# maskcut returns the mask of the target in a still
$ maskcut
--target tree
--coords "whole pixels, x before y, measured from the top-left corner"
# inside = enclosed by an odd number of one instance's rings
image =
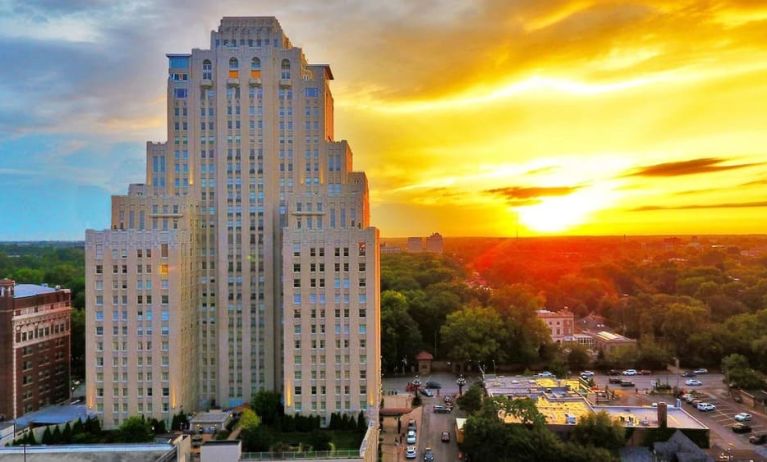
[[[243,445],[243,450],[246,452],[257,452],[268,451],[274,442],[274,437],[270,430],[264,425],[260,425],[254,428],[250,427],[241,431],[241,438]]]
[[[587,368],[591,362],[591,358],[590,354],[585,346],[578,344],[567,345],[570,350],[567,356],[567,362],[571,371],[581,371]]]
[[[240,417],[239,424],[242,429],[247,429],[245,428],[253,429],[257,427],[261,424],[261,419],[253,410],[249,409],[244,409]]]
[[[126,419],[119,427],[119,439],[123,442],[130,443],[145,442],[153,440],[153,434],[150,423],[140,417],[134,416]]]
[[[665,369],[671,360],[671,356],[669,352],[655,342],[649,341],[640,344],[637,362],[638,366],[645,369],[656,370]]]
[[[443,342],[448,351],[448,357],[462,364],[472,361],[483,363],[488,363],[494,360],[501,361],[505,358],[502,348],[506,335],[500,315],[492,309],[478,306],[467,306],[461,310],[450,314],[442,330]]]
[[[318,430],[313,430],[310,434],[308,440],[313,450],[318,451],[326,451],[330,449],[331,436],[326,432]]]
[[[728,383],[737,388],[750,389],[762,389],[765,385],[765,379],[764,375],[750,367],[748,359],[744,356],[739,354],[732,354],[722,359],[722,368]]]
[[[463,395],[458,398],[456,402],[459,407],[468,414],[472,414],[481,408],[484,393],[480,384],[474,383]]]
[[[64,427],[64,428],[62,432],[62,440],[64,444],[71,444],[72,440],[72,430],[69,422],[67,422]]]
[[[253,399],[253,409],[255,412],[261,419],[264,424],[273,425],[283,413],[283,409],[281,401],[281,396],[279,393],[271,391],[262,390],[257,392]]]
[[[356,429],[361,432],[365,432],[367,429],[368,425],[367,423],[363,412],[358,413]]]
[[[52,444],[51,438],[52,436],[51,429],[50,431],[50,426],[46,426],[46,427],[42,436],[41,442],[45,445],[48,445]]]
[[[614,423],[610,417],[606,412],[603,411],[589,414],[581,418],[574,428],[571,434],[572,441],[585,446],[591,446],[604,448],[614,453],[625,445],[625,430],[620,423]]]
[[[381,306],[382,358],[384,367],[389,370],[393,370],[400,366],[403,358],[413,358],[417,352],[421,348],[422,338],[417,324],[408,312],[408,301],[404,294],[396,291],[387,290],[381,293]]]

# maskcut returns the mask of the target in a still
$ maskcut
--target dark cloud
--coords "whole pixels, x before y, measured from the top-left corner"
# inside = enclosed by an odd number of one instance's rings
[[[762,208],[767,207],[767,201],[757,201],[755,202],[725,203],[703,204],[694,204],[674,206],[664,206],[654,205],[638,207],[630,210],[633,211],[646,211],[669,210],[684,210],[707,209],[717,209],[740,208]]]
[[[660,177],[671,177],[723,171],[749,167],[759,165],[754,163],[727,165],[722,164],[729,159],[721,158],[701,158],[684,161],[661,163],[643,167],[628,175],[631,176]]]
[[[531,187],[526,187],[514,186],[512,187],[497,188],[486,190],[484,192],[505,198],[509,204],[515,206],[532,205],[540,202],[541,198],[545,197],[560,196],[565,196],[579,190],[579,186]]]

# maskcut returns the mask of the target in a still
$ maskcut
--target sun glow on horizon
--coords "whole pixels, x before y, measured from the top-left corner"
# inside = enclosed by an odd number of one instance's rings
[[[587,223],[594,213],[607,207],[616,199],[616,193],[609,187],[602,186],[585,189],[565,196],[544,198],[538,204],[514,208],[519,217],[519,222],[532,231],[539,233],[557,233],[567,231],[577,226]]]

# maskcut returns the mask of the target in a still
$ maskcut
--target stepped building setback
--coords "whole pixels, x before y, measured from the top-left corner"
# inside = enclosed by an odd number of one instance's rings
[[[193,49],[191,53],[169,54],[167,90],[167,143],[147,143],[146,184],[130,185],[128,195],[112,197],[111,230],[86,231],[86,326],[87,406],[112,428],[133,414],[169,421],[175,413],[241,405],[260,390],[276,390],[283,395],[285,412],[320,415],[327,423],[332,412],[355,414],[364,411],[375,420],[380,393],[379,233],[371,225],[366,174],[353,171],[350,144],[335,140],[330,66],[307,63],[301,49],[293,46],[273,17],[225,17],[210,38],[210,49]]]

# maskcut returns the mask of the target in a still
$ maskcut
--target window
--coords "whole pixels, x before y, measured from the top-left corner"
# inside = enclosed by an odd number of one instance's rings
[[[183,88],[176,88],[174,92],[175,97],[179,99],[183,99],[187,98],[187,89]]]
[[[290,69],[290,61],[287,59],[283,59],[281,65],[281,79],[286,80],[290,79],[291,78]]]
[[[203,61],[202,70],[202,78],[208,80],[212,80],[212,64],[210,60],[205,60]]]
[[[168,258],[168,244],[161,244],[161,257],[164,258]]]
[[[229,69],[232,70],[238,70],[239,68],[238,60],[236,58],[232,57],[229,61]]]
[[[260,78],[261,63],[259,58],[258,57],[254,57],[251,62],[251,77],[254,78]]]
[[[319,89],[315,87],[309,87],[305,89],[305,96],[308,97],[318,97],[319,95]]]

